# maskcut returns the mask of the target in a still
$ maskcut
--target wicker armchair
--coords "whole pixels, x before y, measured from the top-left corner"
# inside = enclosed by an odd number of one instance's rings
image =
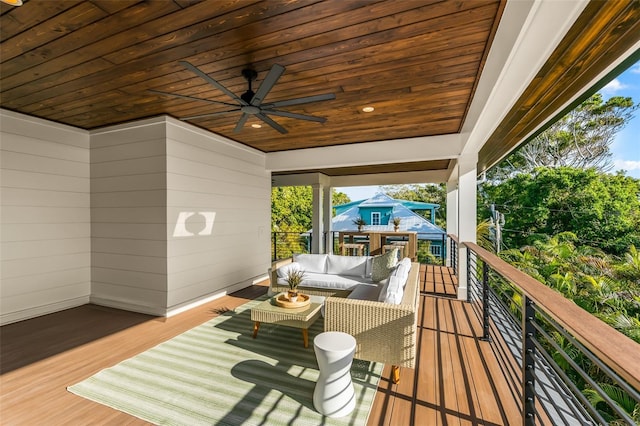
[[[325,302],[325,331],[342,331],[355,337],[357,344],[355,358],[371,361],[392,364],[393,380],[396,384],[399,379],[399,367],[415,368],[417,341],[417,316],[419,300],[419,263],[413,262],[411,268],[401,304],[397,305],[374,301],[328,297]]]
[[[351,291],[343,290],[297,287],[306,294],[326,296],[324,327],[325,331],[342,331],[355,337],[357,344],[355,358],[370,361],[392,364],[393,381],[397,383],[399,379],[399,367],[415,368],[417,343],[417,316],[419,300],[419,263],[413,262],[409,274],[401,303],[396,305],[377,301],[361,300],[347,297]],[[277,284],[277,269],[291,262],[291,258],[275,262],[269,270],[270,280],[270,294],[286,291],[288,287]]]

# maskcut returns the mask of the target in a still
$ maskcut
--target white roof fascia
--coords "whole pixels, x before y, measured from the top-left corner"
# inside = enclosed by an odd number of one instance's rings
[[[460,151],[460,134],[446,135],[389,140],[324,147],[274,152],[267,154],[266,163],[266,169],[273,171],[279,171],[313,169],[342,167],[424,161],[456,158]]]
[[[442,182],[450,182],[457,181],[459,172],[459,168],[457,162],[458,161],[451,161],[447,170],[446,171],[445,178]]]
[[[447,178],[447,172],[442,170],[431,170],[427,171],[419,171],[357,175],[331,177],[331,187],[338,187],[361,186],[382,185],[418,184],[422,184],[426,182],[435,183],[445,182]]]
[[[305,173],[286,175],[272,176],[271,179],[273,187],[290,186],[305,186],[320,185],[328,187],[331,186],[330,177],[321,173],[314,172],[312,173]]]

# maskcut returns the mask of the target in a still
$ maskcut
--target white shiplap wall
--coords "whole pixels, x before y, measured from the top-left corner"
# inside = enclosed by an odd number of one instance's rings
[[[178,310],[205,298],[223,294],[252,284],[253,280],[264,277],[270,264],[270,200],[271,188],[270,173],[265,170],[265,154],[199,129],[182,122],[167,118],[167,172],[168,310]]]
[[[167,306],[166,214],[166,135],[164,118],[160,117],[124,125],[115,126],[91,132],[92,295],[91,301],[97,304],[163,316]]]
[[[270,174],[265,168],[265,154],[167,117],[160,117],[88,132],[0,109],[1,210],[0,257],[0,322],[4,324],[91,302],[112,307],[159,315],[168,315],[251,284],[265,276],[270,263]],[[184,224],[176,226],[180,218],[188,216],[193,213]],[[209,221],[211,233],[202,231]],[[205,218],[216,213],[212,223]]]
[[[90,205],[89,132],[5,110],[0,111],[0,324],[6,324],[88,303],[91,290],[90,261]]]
[[[109,306],[160,315],[169,315],[209,299],[252,284],[254,280],[264,277],[270,264],[269,239],[270,215],[270,174],[266,171],[264,154],[168,117],[160,117],[91,132],[92,291],[91,302]],[[211,220],[211,232],[201,232]]]

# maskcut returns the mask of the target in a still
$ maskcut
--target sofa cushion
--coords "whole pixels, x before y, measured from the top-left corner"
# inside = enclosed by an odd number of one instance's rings
[[[394,249],[384,254],[374,257],[372,261],[372,269],[371,278],[373,282],[378,282],[388,277],[397,263],[397,255],[398,249]]]
[[[352,289],[359,284],[366,282],[370,282],[369,280],[359,277],[340,275],[316,274],[310,273],[312,274],[306,274],[302,284],[303,286],[320,288],[341,289]]]
[[[396,276],[390,276],[388,283],[381,291],[379,296],[379,300],[385,303],[396,304],[401,304],[404,293],[404,287],[400,280],[400,278]]]
[[[379,294],[378,301],[383,302],[386,296],[386,293],[390,277],[383,280],[378,283],[380,290]]]
[[[327,254],[293,254],[293,261],[299,263],[302,270],[309,273],[326,273],[326,266]]]
[[[404,287],[406,284],[411,267],[411,261],[409,258],[405,258],[397,264],[395,268],[392,272],[390,276],[395,276],[399,278],[402,286]]]
[[[313,287],[326,289],[347,290],[352,289],[359,284],[365,283],[366,284],[371,284],[371,280],[363,278],[350,276],[309,273],[305,272],[304,278],[300,286],[303,287]],[[277,283],[279,285],[287,285],[285,278],[278,278]]]
[[[351,256],[329,255],[327,257],[327,264],[326,273],[330,274],[352,276],[365,277],[366,271],[366,265],[368,256]]]
[[[358,284],[353,290],[347,297],[349,299],[377,301],[381,290],[381,286],[373,284]]]
[[[301,265],[297,262],[291,262],[291,263],[284,265],[276,270],[278,278],[287,278],[288,274],[291,272],[296,272],[302,270]]]

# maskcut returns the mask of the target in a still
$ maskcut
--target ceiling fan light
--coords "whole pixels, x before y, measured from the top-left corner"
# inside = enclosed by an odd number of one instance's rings
[[[367,106],[362,108],[362,111],[368,113],[368,112],[372,112],[376,109],[372,106]]]
[[[14,6],[22,6],[23,4],[22,0],[0,0],[1,2]]]

